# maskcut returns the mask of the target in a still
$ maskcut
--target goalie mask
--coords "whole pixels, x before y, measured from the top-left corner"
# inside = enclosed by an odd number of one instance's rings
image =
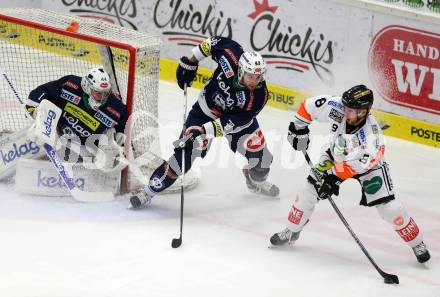
[[[99,109],[100,106],[105,103],[107,99],[111,92],[111,88],[110,79],[109,75],[101,68],[93,68],[82,78],[81,82],[81,86],[83,90],[88,96],[89,105],[95,110]]]
[[[258,84],[265,79],[266,68],[266,64],[262,57],[259,53],[255,52],[244,52],[241,56],[239,60],[238,67],[238,79],[240,84],[250,89],[255,89]]]

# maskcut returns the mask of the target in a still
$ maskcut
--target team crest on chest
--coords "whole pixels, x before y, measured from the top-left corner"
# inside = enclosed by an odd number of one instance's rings
[[[241,91],[236,93],[237,102],[237,106],[241,108],[242,109],[243,109],[246,102],[246,96],[244,91]]]

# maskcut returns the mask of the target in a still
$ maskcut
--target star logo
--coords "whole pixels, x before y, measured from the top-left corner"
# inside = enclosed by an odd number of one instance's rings
[[[277,12],[278,6],[269,6],[268,0],[263,0],[260,4],[257,0],[253,0],[253,1],[254,6],[256,10],[247,16],[254,20],[255,19],[262,13],[266,11],[269,11],[273,13]]]

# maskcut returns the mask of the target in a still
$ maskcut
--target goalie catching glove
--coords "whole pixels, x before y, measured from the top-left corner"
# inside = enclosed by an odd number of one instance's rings
[[[122,170],[127,164],[126,160],[124,156],[124,150],[123,146],[125,141],[125,134],[120,132],[116,132],[114,128],[108,129],[106,134],[103,134],[99,141],[98,149],[95,158],[94,163],[97,168],[103,171],[109,171]]]

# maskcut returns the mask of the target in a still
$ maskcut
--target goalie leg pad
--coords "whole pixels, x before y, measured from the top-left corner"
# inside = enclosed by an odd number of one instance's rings
[[[19,160],[23,158],[34,159],[40,158],[45,155],[44,150],[35,142],[29,139],[28,134],[29,126],[17,132],[11,133],[3,133],[0,137],[0,153],[1,157],[0,164],[0,179],[4,179],[9,177],[14,174]]]
[[[70,192],[65,185],[57,170],[53,166],[49,160],[35,160],[23,159],[18,162],[15,183],[15,188],[18,192],[36,195],[49,196],[71,196]],[[75,187],[84,192],[94,192],[107,191],[115,194],[119,193],[120,177],[120,172],[105,172],[95,169],[87,169],[91,167],[86,164],[80,164],[64,163],[67,170],[70,171]]]
[[[377,209],[381,217],[386,221],[392,225],[394,229],[397,233],[409,246],[414,247],[420,244],[423,240],[423,236],[418,226],[413,218],[409,216],[405,208],[400,201],[394,199],[387,203],[383,203],[376,206]]]

